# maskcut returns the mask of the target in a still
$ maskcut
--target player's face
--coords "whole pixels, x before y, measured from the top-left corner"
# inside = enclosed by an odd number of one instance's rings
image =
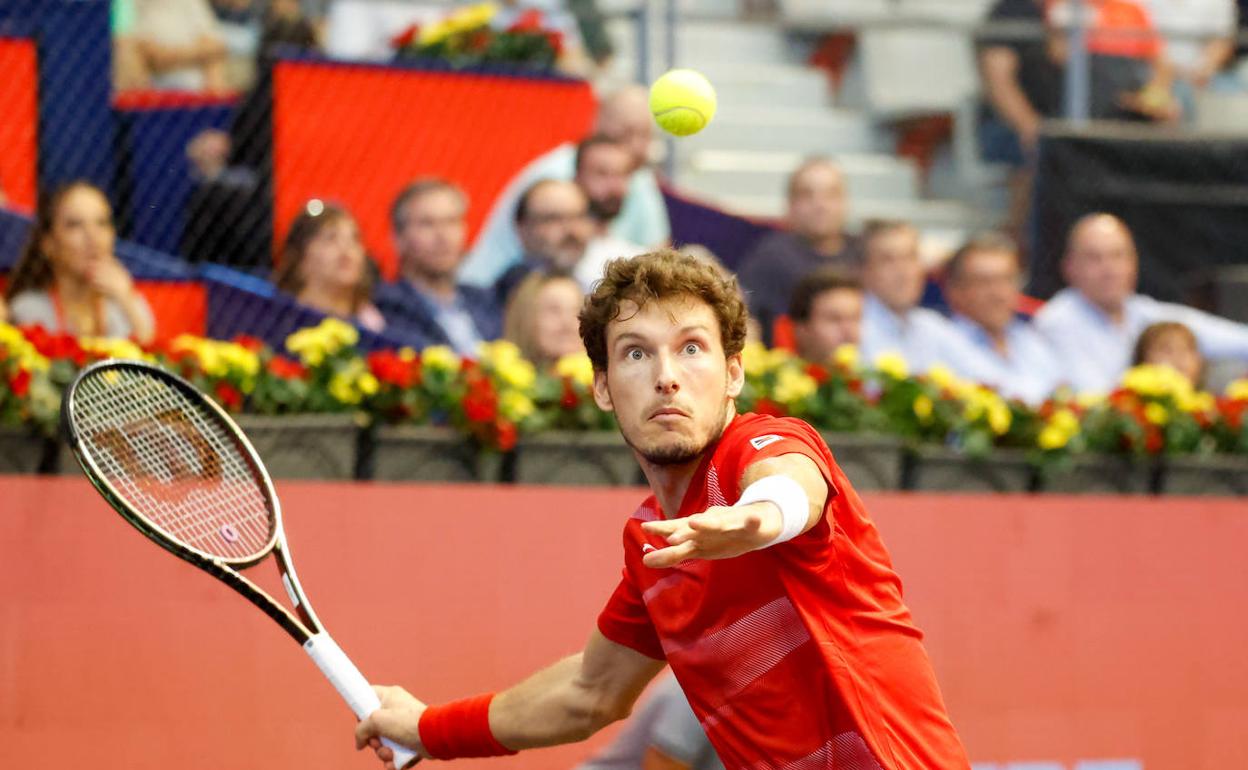
[[[607,371],[595,374],[595,399],[601,408],[614,411],[624,439],[645,461],[657,465],[678,465],[697,461],[709,445],[721,435],[743,383],[743,370],[740,355],[725,358],[718,320],[710,306],[697,299],[681,297],[649,302],[639,310],[634,302],[622,302],[620,316],[607,327]]]

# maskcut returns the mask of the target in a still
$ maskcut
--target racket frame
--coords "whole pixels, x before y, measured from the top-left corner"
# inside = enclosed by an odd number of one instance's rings
[[[280,505],[270,477],[258,454],[246,436],[226,411],[178,375],[146,362],[126,359],[110,359],[92,364],[81,371],[67,390],[61,406],[61,425],[66,440],[91,484],[117,512],[145,536],[167,551],[216,577],[243,596],[277,623],[302,646],[324,629],[304,594],[288,552]],[[251,469],[262,483],[263,491],[274,518],[273,533],[268,543],[256,553],[246,558],[228,559],[210,554],[181,542],[135,509],[108,479],[90,452],[86,450],[75,426],[74,413],[74,397],[79,383],[88,376],[99,376],[107,370],[138,369],[151,376],[165,379],[194,401],[204,406],[218,418],[241,449]],[[276,555],[280,575],[295,611],[291,611],[238,571],[258,564],[271,554]]]

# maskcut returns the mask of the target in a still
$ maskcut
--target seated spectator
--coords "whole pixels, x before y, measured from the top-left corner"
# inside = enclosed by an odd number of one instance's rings
[[[495,294],[498,304],[505,306],[516,286],[531,272],[570,272],[579,279],[587,292],[601,276],[601,272],[582,277],[581,265],[593,233],[593,225],[588,212],[588,200],[582,189],[573,182],[549,179],[536,183],[521,196],[516,208],[516,227],[523,251],[521,259],[504,273],[495,286]]]
[[[992,381],[997,371],[985,355],[964,340],[947,318],[930,309],[919,307],[926,279],[919,251],[919,233],[911,224],[898,221],[877,221],[869,224],[863,236],[864,256],[862,278],[865,295],[863,311],[861,351],[865,361],[871,362],[884,353],[899,353],[913,371],[924,372],[936,365],[945,365],[962,377],[978,382]]]
[[[1113,389],[1128,365],[1135,340],[1147,326],[1162,321],[1174,321],[1188,326],[1195,334],[1202,354],[1209,359],[1231,359],[1248,362],[1248,326],[1181,305],[1163,302],[1135,293],[1138,275],[1138,257],[1133,237],[1124,221],[1110,214],[1096,213],[1082,217],[1071,229],[1061,267],[1068,287],[1055,294],[1036,316],[1036,325],[1053,346],[1077,391],[1104,393]]]
[[[51,332],[67,333],[79,336],[130,337],[145,345],[155,337],[155,325],[151,309],[135,288],[130,275],[114,254],[115,234],[112,209],[103,192],[90,183],[76,181],[42,196],[26,243],[9,279],[6,294],[13,324],[38,325]]]
[[[632,172],[631,160],[626,147],[603,135],[594,135],[577,146],[575,181],[587,195],[589,212],[593,228],[593,236],[589,242],[584,257],[576,267],[576,277],[588,292],[602,276],[606,263],[612,259],[635,256],[646,250],[642,247],[610,233],[610,225],[618,218],[628,191],[630,176]]]
[[[945,265],[946,281],[945,292],[951,308],[955,327],[967,342],[979,350],[999,368],[996,378],[984,381],[1005,396],[1040,404],[1064,382],[1063,369],[1046,340],[1031,324],[1017,315],[1021,292],[1022,273],[1019,254],[1013,242],[1004,236],[988,234],[973,239],[958,249]]]
[[[786,230],[764,236],[744,258],[737,272],[747,296],[751,313],[762,325],[765,337],[770,344],[772,328],[777,318],[787,312],[794,287],[802,277],[822,267],[833,267],[852,277],[859,273],[861,258],[859,241],[845,232],[846,198],[843,175],[835,163],[826,158],[814,157],[803,162],[789,177]]]
[[[260,2],[256,0],[211,0],[211,5],[218,22],[218,28],[227,50],[225,66],[225,80],[229,90],[239,92],[246,91],[253,86],[256,75],[255,63],[260,41],[262,24]],[[299,13],[296,0],[271,0],[266,4],[271,8],[294,5],[294,12]]]
[[[666,244],[670,239],[670,227],[665,202],[649,158],[653,127],[646,89],[636,85],[628,86],[609,95],[600,103],[595,132],[609,137],[627,148],[631,163],[629,188],[618,215],[608,229],[614,236],[649,249]],[[537,181],[544,179],[572,180],[575,176],[576,144],[568,143],[559,146],[531,162],[511,181],[495,201],[464,267],[464,280],[475,285],[493,285],[504,271],[518,260],[521,249],[514,226],[516,205],[521,195]]]
[[[313,199],[296,218],[290,227],[282,252],[281,262],[274,279],[278,288],[294,296],[300,303],[337,317],[350,320],[373,332],[380,332],[385,326],[384,318],[371,300],[372,280],[369,263],[356,221],[345,209]]]
[[[226,68],[227,48],[219,25],[208,0],[134,0],[135,13],[133,35],[145,68],[151,75],[150,87],[155,89],[218,93],[227,91]]]
[[[576,770],[723,770],[723,765],[714,751],[676,678],[668,675],[657,682],[648,696],[634,712],[613,743],[577,767]]]
[[[1179,372],[1196,388],[1204,388],[1205,364],[1193,331],[1179,322],[1159,322],[1146,327],[1137,339],[1132,358],[1132,365],[1148,364],[1169,366]]]
[[[579,314],[585,296],[578,281],[567,273],[558,272],[544,273],[535,272],[528,275],[515,289],[504,313],[503,337],[518,346],[524,357],[540,369],[551,368],[562,356],[585,352],[579,333]]]
[[[134,35],[135,15],[135,0],[112,0],[110,7],[110,30],[112,41],[112,73],[114,90],[119,92],[131,90],[145,89],[150,87],[151,77]]]
[[[789,317],[793,322],[797,354],[806,361],[825,363],[830,360],[837,349],[845,345],[859,346],[861,339],[861,329],[864,297],[861,283],[829,267],[805,276],[795,287],[789,310]]]
[[[431,178],[414,182],[399,193],[391,208],[392,228],[399,256],[400,277],[395,283],[382,285],[376,294],[377,304],[386,319],[387,330],[415,347],[439,344],[449,345],[461,355],[473,356],[481,342],[497,339],[501,331],[501,317],[492,292],[462,285],[457,282],[457,272],[464,258],[467,200],[463,191],[449,181]]]

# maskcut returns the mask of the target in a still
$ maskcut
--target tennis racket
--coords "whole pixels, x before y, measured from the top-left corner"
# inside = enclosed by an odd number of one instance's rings
[[[379,700],[365,678],[325,630],[312,609],[298,581],[282,527],[280,507],[268,473],[245,435],[223,410],[186,381],[155,366],[135,361],[109,360],[86,367],[71,384],[62,403],[62,422],[79,463],[96,490],[132,525],[163,548],[226,583],[285,629],[300,644],[361,720],[380,707]],[[281,578],[295,610],[293,614],[238,571],[256,564],[275,553]],[[386,741],[394,752],[396,767],[407,767],[420,760],[412,751]]]

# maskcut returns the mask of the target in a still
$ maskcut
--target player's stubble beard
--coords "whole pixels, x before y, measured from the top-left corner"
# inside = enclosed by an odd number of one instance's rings
[[[699,443],[696,437],[681,440],[669,446],[649,447],[642,446],[624,430],[619,421],[619,414],[615,414],[617,425],[626,444],[641,456],[644,461],[651,465],[663,467],[685,465],[701,458],[708,448],[719,440],[728,424],[729,418],[725,416],[725,410],[721,408],[718,417],[718,423],[708,432],[708,436]],[[727,384],[725,380],[725,390],[720,401],[721,405],[727,403]]]

